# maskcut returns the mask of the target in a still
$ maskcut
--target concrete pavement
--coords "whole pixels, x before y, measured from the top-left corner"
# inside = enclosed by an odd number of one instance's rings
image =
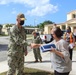
[[[43,62],[42,63],[38,62],[39,63],[33,63],[34,59],[33,52],[31,52],[26,56],[25,61],[25,66],[29,68],[32,68],[39,69],[47,71],[52,72],[54,71],[52,67],[51,61],[50,60],[50,56],[51,56],[49,52],[43,53],[41,53],[43,60]],[[73,51],[73,55],[72,68],[72,72],[71,70],[70,75],[76,75],[76,66],[75,68],[76,64],[76,51]]]
[[[39,63],[41,62],[35,63],[33,63],[34,59],[33,51],[32,50],[27,54],[29,55],[25,56],[25,65],[24,63],[25,67],[38,69],[48,71],[53,72],[53,69],[51,65],[50,58],[50,53],[49,52],[43,53],[41,51],[42,59],[43,57],[43,62]],[[70,74],[71,75],[76,75],[76,51],[72,52],[74,53],[73,56],[72,66],[72,70]],[[0,62],[0,73],[7,71],[8,69],[7,61],[2,61],[4,62]]]

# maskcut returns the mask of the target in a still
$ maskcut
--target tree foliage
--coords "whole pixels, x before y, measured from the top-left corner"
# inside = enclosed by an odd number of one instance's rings
[[[13,26],[10,24],[6,24],[7,29],[8,28]]]
[[[49,20],[46,21],[44,21],[44,22],[37,25],[38,28],[43,29],[45,25],[51,24],[55,23]]]
[[[1,23],[0,26],[1,29],[3,27]]]

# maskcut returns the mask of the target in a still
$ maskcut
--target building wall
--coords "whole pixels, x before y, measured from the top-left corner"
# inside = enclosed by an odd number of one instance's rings
[[[9,33],[9,31],[11,27],[6,27],[6,24],[4,24],[2,28],[2,34],[8,35]],[[34,31],[38,31],[40,29],[38,28],[33,28],[25,27],[25,32],[28,34],[30,34]],[[16,24],[12,24],[12,26],[14,25]]]
[[[8,35],[8,33],[7,28],[2,28],[2,34]]]
[[[67,14],[67,20],[70,20],[74,18],[75,16],[76,18],[76,10],[72,11],[71,12]]]
[[[48,30],[49,27],[45,26],[44,31],[45,29],[44,34],[48,34],[49,31]]]
[[[61,28],[61,30],[66,30],[67,26],[70,26],[72,31],[72,32],[76,31],[76,17],[74,19],[73,14],[75,14],[76,15],[76,10],[74,11],[73,11],[67,14],[67,21],[63,23],[57,24],[58,25],[56,26]],[[49,25],[45,25],[44,30],[45,33],[49,34],[50,30],[53,26],[55,24],[51,24]]]
[[[71,19],[72,19],[72,15],[71,14],[67,14],[67,21]]]
[[[50,25],[45,25],[44,30],[44,34],[50,34],[51,32],[51,30],[53,26],[52,24],[48,24]]]

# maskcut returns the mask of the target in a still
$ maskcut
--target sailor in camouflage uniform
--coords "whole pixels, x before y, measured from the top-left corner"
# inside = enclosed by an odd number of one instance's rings
[[[38,61],[39,58],[40,62],[42,62],[42,58],[40,52],[40,48],[34,48],[33,51],[35,59],[34,63],[35,62],[39,62]],[[33,43],[38,44],[42,43],[42,41],[38,33],[34,31],[31,33],[34,35],[34,39]]]
[[[24,14],[20,13],[22,14],[18,14],[17,17],[17,24],[13,26],[10,30],[10,42],[8,46],[8,63],[9,69],[7,73],[7,75],[14,75],[16,72],[16,75],[24,75],[23,72],[24,74],[23,70],[24,72],[24,54],[27,55],[27,49],[26,36],[25,30],[22,26],[24,23],[25,18]]]

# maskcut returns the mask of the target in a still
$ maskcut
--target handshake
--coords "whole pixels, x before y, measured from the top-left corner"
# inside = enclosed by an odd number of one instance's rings
[[[31,48],[37,48],[41,46],[41,44],[38,44],[32,43],[30,44]]]
[[[31,48],[38,48],[39,47],[41,51],[42,49],[42,52],[45,52],[50,51],[54,49],[56,49],[56,48],[55,44],[50,43],[46,44],[36,44],[32,43],[31,46]]]

